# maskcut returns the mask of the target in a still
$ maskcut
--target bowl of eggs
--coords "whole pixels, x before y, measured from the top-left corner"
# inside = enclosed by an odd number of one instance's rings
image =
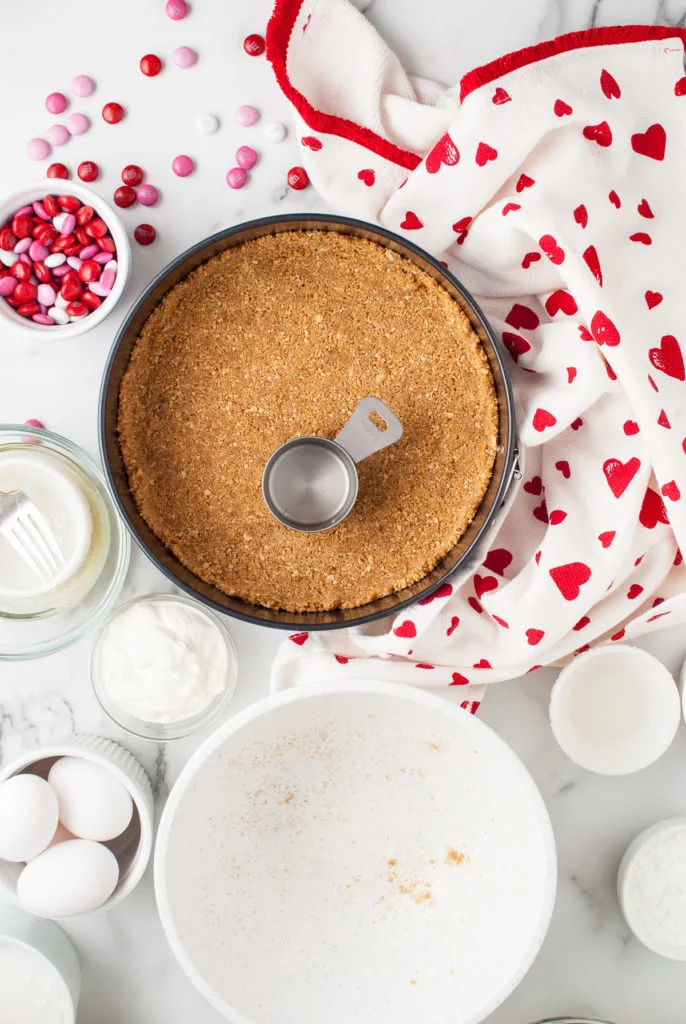
[[[124,900],[140,881],[148,863],[153,845],[153,796],[151,784],[142,766],[129,752],[111,740],[95,736],[77,735],[62,743],[25,754],[0,771],[0,895],[40,918],[61,919],[107,909]]]

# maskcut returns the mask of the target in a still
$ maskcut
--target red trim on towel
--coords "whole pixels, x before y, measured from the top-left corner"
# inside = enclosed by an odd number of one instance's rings
[[[631,25],[592,29],[567,34],[505,55],[487,64],[474,69],[463,76],[460,86],[460,98],[461,102],[473,91],[513,71],[561,53],[581,48],[674,38],[678,38],[686,44],[686,30],[676,27]]]
[[[279,86],[308,126],[315,131],[348,139],[411,172],[423,161],[421,156],[400,148],[371,130],[346,118],[316,110],[292,84],[288,75],[287,60],[289,41],[304,0],[276,0],[266,33],[267,58],[271,63]],[[675,38],[686,44],[686,30],[677,27],[633,25],[591,29],[567,34],[505,55],[466,74],[461,80],[460,95],[461,102],[473,91],[513,71],[564,52],[581,48]]]
[[[308,126],[315,131],[335,135],[355,142],[378,155],[412,172],[422,161],[422,157],[412,152],[403,150],[366,127],[361,126],[348,119],[316,110],[309,102],[291,83],[287,69],[287,55],[291,34],[304,0],[276,0],[266,33],[266,46],[267,58],[271,63],[279,86]]]

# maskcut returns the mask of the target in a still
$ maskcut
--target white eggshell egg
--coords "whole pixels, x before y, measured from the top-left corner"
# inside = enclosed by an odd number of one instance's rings
[[[119,867],[115,855],[104,845],[90,840],[75,839],[63,842],[46,850],[25,866],[17,882],[17,897],[20,904],[27,911],[40,917],[62,918],[90,912],[103,905],[115,890],[119,876]]]
[[[114,774],[103,767],[83,758],[66,756],[55,762],[49,773],[48,780],[58,797],[60,822],[76,837],[104,842],[119,836],[129,825],[133,812],[133,801],[128,789]]]
[[[15,862],[28,861],[43,851],[52,840],[58,826],[58,802],[55,793],[43,778],[30,774],[18,774],[0,784],[0,859]]]

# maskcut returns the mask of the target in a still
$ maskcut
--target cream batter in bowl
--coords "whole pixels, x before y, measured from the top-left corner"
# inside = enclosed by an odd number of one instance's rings
[[[68,646],[95,626],[113,604],[123,584],[129,562],[130,542],[116,512],[100,469],[87,453],[67,439],[43,429],[20,425],[0,425],[0,491],[23,490],[35,503],[48,522],[64,556],[65,569],[49,584],[37,576],[17,553],[6,538],[0,535],[0,660],[21,660],[49,654]]]

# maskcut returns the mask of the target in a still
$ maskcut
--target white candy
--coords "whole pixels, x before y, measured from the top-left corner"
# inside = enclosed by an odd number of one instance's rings
[[[206,113],[197,117],[195,121],[195,128],[198,133],[203,134],[213,134],[219,129],[219,121],[217,117],[210,113]]]
[[[12,267],[16,263],[19,258],[18,254],[12,251],[0,249],[0,260],[4,265],[8,267]]]
[[[83,262],[79,257],[71,256],[67,258],[67,262],[73,269],[78,271],[81,266]]]
[[[265,138],[273,142],[280,143],[287,137],[287,128],[283,123],[277,122],[270,122],[265,125],[263,130]]]
[[[65,262],[67,258],[64,253],[52,253],[43,260],[45,266],[49,268],[53,268],[61,265]]]
[[[59,308],[58,306],[54,306],[48,309],[47,314],[57,324],[64,325],[70,322],[70,317],[64,308]],[[55,301],[59,301],[60,295]]]
[[[55,216],[52,221],[53,225],[57,231],[61,234],[64,223],[66,219],[69,214],[65,211]]]
[[[63,298],[61,294],[58,293],[55,302],[55,306],[60,309],[64,310],[69,303]]]
[[[116,272],[118,269],[118,265],[117,261],[113,259],[106,263],[103,269],[106,270],[112,270]]]

